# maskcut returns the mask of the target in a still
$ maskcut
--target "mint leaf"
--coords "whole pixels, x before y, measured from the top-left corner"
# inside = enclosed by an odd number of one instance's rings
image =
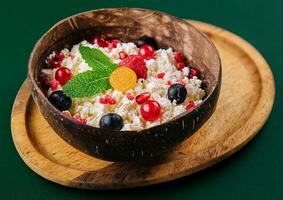
[[[109,81],[109,77],[112,72],[117,68],[117,65],[111,62],[109,58],[102,52],[98,49],[86,47],[80,44],[79,50],[85,62],[94,70],[81,73],[75,76],[65,84],[63,88],[63,92],[68,96],[73,97],[71,98],[89,97],[94,95],[105,91],[111,88]]]
[[[86,71],[75,76],[70,80],[67,83],[63,88],[63,92],[68,96],[75,98],[85,97],[89,97],[98,93],[104,92],[105,91],[111,88],[111,86],[108,79],[109,79],[109,75],[104,75],[95,73],[92,71]]]
[[[109,58],[102,52],[99,50],[94,48],[90,48],[82,45],[80,45],[79,50],[82,56],[82,57],[89,66],[90,67],[91,67],[96,74],[101,74],[105,75],[109,74],[116,69],[117,65],[111,62]]]

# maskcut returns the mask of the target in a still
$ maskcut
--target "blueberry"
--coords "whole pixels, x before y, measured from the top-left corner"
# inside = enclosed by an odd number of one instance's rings
[[[48,99],[51,103],[52,104],[59,110],[62,111],[68,110],[71,106],[72,102],[71,98],[67,96],[61,91],[56,91],[52,92],[48,98]]]
[[[123,120],[121,116],[115,113],[109,113],[105,115],[100,119],[99,125],[101,129],[102,128],[113,130],[121,130],[124,125],[124,124]]]
[[[151,46],[156,50],[159,49],[158,45],[155,39],[147,36],[143,36],[139,38],[135,43],[138,47],[140,47],[145,44],[147,44]]]
[[[176,103],[179,104],[184,102],[186,98],[187,94],[187,91],[185,87],[180,84],[175,84],[171,85],[168,89],[168,90],[167,94],[170,101],[173,102],[175,100]]]

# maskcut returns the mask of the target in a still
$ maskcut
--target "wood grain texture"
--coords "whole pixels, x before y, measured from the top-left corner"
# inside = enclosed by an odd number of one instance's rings
[[[43,177],[54,182],[71,187],[90,189],[116,189],[143,186],[168,181],[188,175],[210,166],[234,153],[249,141],[263,126],[271,111],[275,93],[273,76],[269,67],[261,55],[250,45],[242,39],[229,32],[211,25],[194,21],[189,21],[196,27],[207,34],[219,50],[222,59],[223,69],[222,85],[218,104],[214,113],[201,129],[180,145],[160,159],[151,162],[127,163],[116,163],[100,160],[87,155],[77,150],[65,142],[52,130],[39,111],[32,99],[26,81],[22,86],[15,101],[12,113],[11,124],[14,143],[21,157],[30,168]]]

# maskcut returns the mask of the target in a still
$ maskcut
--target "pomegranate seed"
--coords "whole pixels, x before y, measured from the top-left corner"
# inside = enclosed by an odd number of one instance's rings
[[[142,93],[138,95],[137,95],[135,99],[138,104],[142,104],[150,98],[150,93],[149,92],[146,92]]]
[[[121,52],[119,52],[119,58],[122,60],[127,57],[129,56],[123,51]]]
[[[64,57],[65,57],[63,53],[59,51],[55,52],[55,56],[54,54],[50,59],[50,63],[52,68],[56,68],[61,67],[61,64],[64,59]]]
[[[186,65],[184,64],[186,63],[181,62],[179,63],[177,63],[177,70],[181,71]]]
[[[171,86],[173,83],[173,82],[169,80],[166,82],[166,86],[167,85]]]
[[[77,113],[74,117],[73,115],[73,119],[75,119],[77,121],[82,123],[83,124],[87,124],[87,120],[83,118],[78,114]]]
[[[165,74],[163,71],[162,73],[158,73],[157,76],[157,78],[162,79],[164,78]]]
[[[121,41],[116,39],[112,39],[114,40],[109,40],[111,41],[107,42],[108,44],[108,48],[111,49],[116,48],[119,43],[121,43]]]
[[[65,116],[69,117],[72,117],[71,113],[68,111],[64,111],[62,112]]]
[[[183,54],[180,52],[177,51],[173,53],[174,55],[174,57],[177,63],[180,63],[185,62],[185,58]]]
[[[186,84],[182,79],[178,79],[177,82],[181,84],[183,86],[187,85]]]
[[[111,96],[107,94],[106,94],[104,98],[107,103],[108,103],[112,100],[112,96]]]
[[[108,102],[104,99],[106,98],[100,98],[99,101],[101,104],[107,104]]]
[[[159,103],[157,101],[151,100],[147,100],[147,101],[143,103],[140,109],[141,116],[147,121],[153,121],[157,120],[160,116],[161,112],[161,108]]]
[[[151,46],[147,44],[143,44],[145,45],[141,46],[138,52],[138,55],[142,57],[147,60],[148,60],[154,57],[155,55],[155,49]]]
[[[104,36],[100,35],[96,35],[92,37],[90,41],[92,44],[96,44],[100,47],[106,47],[108,46],[108,42],[106,40]]]
[[[47,75],[43,75],[39,77],[39,81],[42,88],[45,89],[49,89],[50,85],[50,82]]]
[[[109,100],[109,104],[112,105],[116,104],[117,101],[113,98]]]
[[[190,110],[194,108],[195,108],[196,105],[195,105],[194,101],[189,101],[189,102],[186,107],[186,110]]]
[[[50,86],[51,90],[54,90],[52,91],[57,90],[58,86],[59,86],[59,82],[57,80],[53,80],[50,82]]]
[[[62,85],[63,85],[69,80],[72,78],[72,73],[68,68],[64,67],[60,67],[60,69],[59,67],[55,73],[55,79]]]
[[[126,95],[126,97],[129,99],[127,100],[132,100],[136,97],[131,93],[127,92]]]
[[[190,69],[189,78],[195,77],[194,76],[198,77],[200,74],[201,73],[197,70],[192,68]]]

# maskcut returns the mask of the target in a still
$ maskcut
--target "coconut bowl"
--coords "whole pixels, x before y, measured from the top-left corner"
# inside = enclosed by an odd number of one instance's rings
[[[128,161],[148,159],[161,155],[168,151],[189,137],[195,132],[208,120],[215,110],[219,94],[221,83],[221,62],[217,50],[211,41],[203,34],[186,21],[161,12],[143,9],[131,8],[112,8],[106,9],[94,10],[74,15],[59,22],[47,31],[37,42],[31,54],[28,65],[28,79],[33,98],[39,109],[44,117],[57,134],[72,146],[85,153],[101,159],[113,161]],[[70,48],[84,39],[88,39],[92,36],[97,34],[102,34],[110,38],[118,38],[125,42],[130,41],[134,41],[140,37],[145,35],[155,38],[161,48],[166,48],[171,47],[175,50],[183,52],[191,66],[199,70],[201,74],[200,78],[203,82],[203,87],[206,91],[206,95],[202,103],[192,110],[185,112],[165,123],[147,129],[135,131],[111,131],[82,124],[64,115],[49,102],[45,94],[46,93],[41,87],[38,80],[41,69],[46,67],[45,59],[52,51],[66,48]]]

